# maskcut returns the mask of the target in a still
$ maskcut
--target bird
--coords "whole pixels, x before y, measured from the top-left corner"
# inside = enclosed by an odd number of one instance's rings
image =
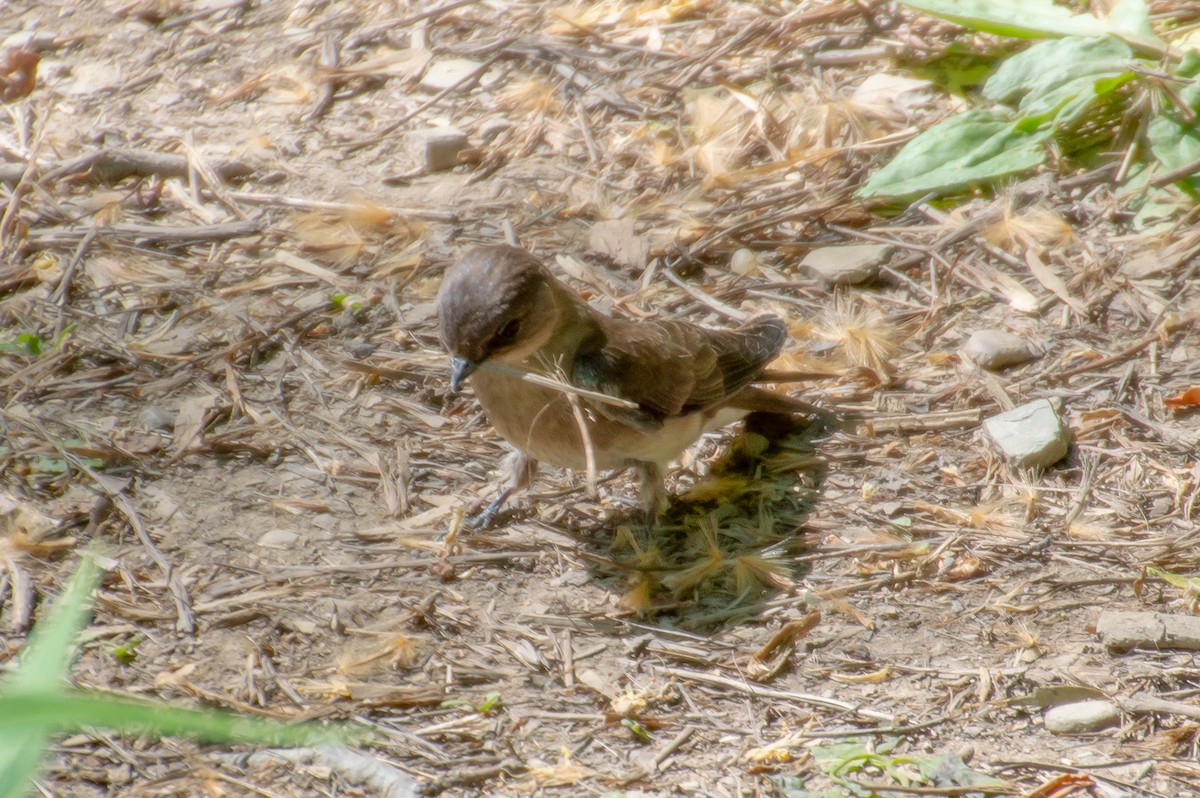
[[[752,412],[776,414],[823,413],[809,403],[751,385],[783,348],[788,332],[783,319],[767,314],[756,316],[735,329],[712,329],[679,319],[628,320],[611,316],[593,307],[553,275],[540,260],[522,248],[506,245],[485,245],[468,250],[445,272],[436,302],[441,342],[451,357],[450,391],[457,392],[466,379],[496,432],[514,448],[503,464],[507,485],[475,520],[477,525],[490,525],[496,512],[511,495],[528,487],[542,463],[578,470],[638,469],[641,479],[641,504],[651,525],[667,501],[662,477],[668,465],[701,435],[737,421]],[[563,388],[528,380],[527,374],[558,380]]]

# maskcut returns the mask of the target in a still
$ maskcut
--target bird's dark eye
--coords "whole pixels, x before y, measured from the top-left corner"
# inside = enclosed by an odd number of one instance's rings
[[[514,342],[519,332],[520,326],[519,320],[514,318],[506,322],[491,339],[491,348],[500,348],[508,346]]]

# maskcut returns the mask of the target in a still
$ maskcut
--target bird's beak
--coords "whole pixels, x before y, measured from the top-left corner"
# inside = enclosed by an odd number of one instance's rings
[[[479,363],[460,356],[454,356],[451,360],[452,368],[451,383],[450,387],[453,392],[457,392],[461,384],[469,375],[475,371]]]

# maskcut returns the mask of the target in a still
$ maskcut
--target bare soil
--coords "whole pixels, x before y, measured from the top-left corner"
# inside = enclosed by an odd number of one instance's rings
[[[0,595],[0,660],[10,662],[89,539],[101,540],[110,566],[73,675],[78,685],[276,718],[345,720],[377,731],[379,743],[356,749],[383,770],[370,778],[343,752],[264,764],[252,748],[79,731],[57,741],[39,785],[43,795],[346,795],[407,794],[398,773],[441,795],[797,795],[836,787],[813,754],[853,739],[912,758],[957,755],[1016,794],[1200,796],[1196,741],[1200,668],[1187,650],[1106,651],[1093,627],[1106,609],[1191,615],[1196,592],[1159,576],[1197,571],[1198,415],[1163,403],[1200,382],[1193,232],[1136,236],[1105,173],[1041,173],[1002,195],[967,198],[947,215],[923,204],[889,216],[856,203],[850,194],[909,134],[950,112],[953,100],[931,87],[872,101],[853,93],[868,77],[931,61],[971,35],[883,2],[466,3],[51,0],[0,9],[0,34],[42,53],[35,91],[0,112],[0,155],[17,170],[3,188],[6,255],[0,276],[3,490],[55,526],[5,540]],[[828,375],[779,388],[862,417],[817,440],[801,429],[757,459],[721,457],[762,443],[732,430],[697,443],[672,477],[675,528],[645,533],[632,509],[632,479],[547,472],[495,529],[463,529],[463,510],[492,496],[503,448],[469,394],[451,395],[432,304],[442,270],[465,246],[509,237],[536,253],[599,306],[628,315],[670,314],[717,326],[762,309],[787,315],[794,337],[778,367]],[[1067,458],[1040,474],[1010,470],[985,437],[979,419],[1043,396],[1062,398],[1074,441]],[[895,245],[886,269],[867,285],[833,290],[797,266],[811,248],[869,240]],[[1174,703],[1153,712],[1127,702],[1117,726],[1074,736],[1047,732],[1042,711],[1064,687],[1123,702],[1146,694]],[[989,327],[1021,334],[1041,355],[1027,364],[988,374],[956,353],[971,333]],[[427,174],[406,145],[409,132],[448,123],[470,137],[459,166]],[[855,773],[869,795],[904,794],[894,773]],[[474,80],[433,86],[452,57],[482,65]],[[1060,279],[1059,293],[1025,266],[1030,250]],[[1158,250],[1162,270],[1121,270],[1137,254]],[[41,352],[17,351],[19,334],[36,335]],[[127,153],[179,155],[165,166]]]

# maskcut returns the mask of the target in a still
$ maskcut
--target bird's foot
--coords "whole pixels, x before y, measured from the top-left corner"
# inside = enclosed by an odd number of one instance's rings
[[[468,516],[463,524],[469,531],[478,531],[492,528],[500,511],[514,490],[509,488],[504,490],[481,510]]]
[[[663,512],[669,504],[663,481],[662,470],[657,464],[646,462],[639,462],[637,466],[641,478],[640,499],[640,504],[644,512],[647,531],[656,527]]]

